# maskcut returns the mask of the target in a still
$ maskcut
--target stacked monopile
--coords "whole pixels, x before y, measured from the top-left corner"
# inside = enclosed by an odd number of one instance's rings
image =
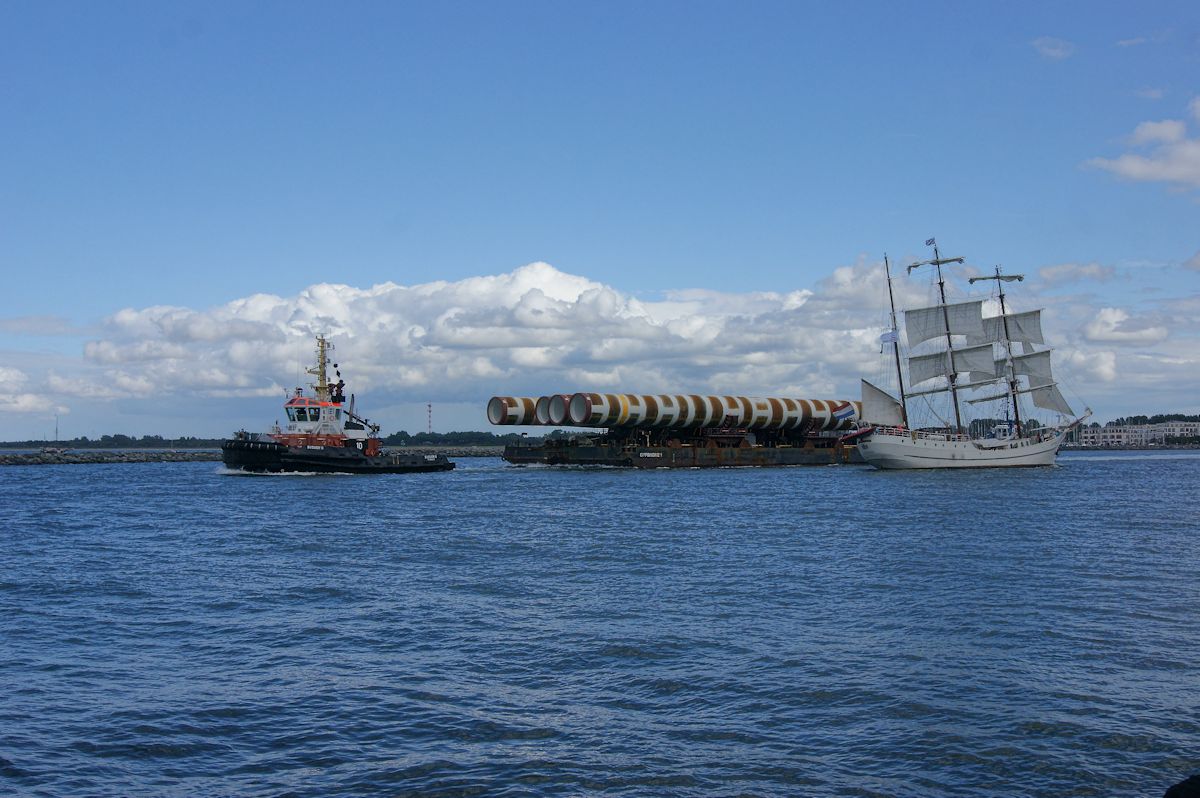
[[[645,428],[711,428],[724,427],[757,430],[812,430],[833,431],[854,429],[861,414],[861,402],[849,400],[712,395],[622,394],[581,392],[572,394],[554,394],[538,397],[495,396],[490,399],[487,408],[488,421],[494,425],[538,425],[598,428],[640,427]]]

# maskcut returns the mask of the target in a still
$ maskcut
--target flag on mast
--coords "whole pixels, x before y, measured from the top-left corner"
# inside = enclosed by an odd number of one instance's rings
[[[926,239],[925,245],[928,246],[934,246],[936,242],[935,243],[935,238],[931,238],[927,240]]]

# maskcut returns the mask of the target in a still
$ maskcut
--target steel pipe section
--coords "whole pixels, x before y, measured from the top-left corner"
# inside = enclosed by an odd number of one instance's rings
[[[569,400],[567,424],[579,427],[649,427],[672,428],[732,426],[753,429],[797,429],[806,424],[817,430],[841,430],[854,428],[861,415],[861,402],[850,400],[797,399],[790,398],[701,395],[657,395],[576,393]]]
[[[487,407],[487,414],[489,422],[494,425],[528,425],[537,423],[536,410],[538,399],[529,397],[494,396],[489,401]]]
[[[535,419],[537,424],[559,426],[564,424],[566,419],[566,410],[567,404],[571,398],[569,394],[556,394],[539,397],[535,402]]]
[[[549,424],[557,426],[561,426],[569,424],[569,404],[572,396],[568,394],[557,394],[550,397],[548,408],[548,412]]]

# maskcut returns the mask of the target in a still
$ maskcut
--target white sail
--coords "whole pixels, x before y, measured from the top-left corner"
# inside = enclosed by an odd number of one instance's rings
[[[898,401],[889,394],[863,379],[861,392],[862,402],[862,414],[861,419],[867,423],[888,426],[902,426],[904,422],[901,405]]]
[[[982,300],[908,310],[904,312],[907,341],[909,346],[913,347],[924,341],[937,338],[946,334],[948,321],[950,334],[959,334],[981,338],[984,334],[982,311]]]
[[[934,377],[949,375],[951,359],[949,350],[931,354],[909,357],[909,381],[914,386]],[[992,344],[953,350],[954,371],[960,373],[968,372],[977,373],[990,372],[994,365]],[[988,379],[995,376],[988,373],[983,379]]]
[[[948,352],[943,351],[925,355],[916,356],[908,358],[909,372],[909,385],[916,386],[932,378],[948,376],[949,368]]]
[[[1073,411],[1054,383],[1032,388],[1030,392],[1033,403],[1038,407],[1055,411],[1063,415],[1069,416],[1073,415]]]
[[[1024,375],[1029,377],[1031,382],[1042,384],[1053,381],[1053,376],[1050,351],[1034,352],[1032,346],[1028,344],[1022,344],[1022,348],[1026,350],[1024,354],[1013,354],[1013,371],[1015,375]],[[982,382],[992,379],[998,379],[1008,375],[1006,359],[995,359],[993,366],[993,370],[987,371],[981,369],[970,371],[970,379],[974,382]]]
[[[993,369],[984,371],[971,371],[968,378],[973,382],[984,383],[998,379],[1006,374],[1006,360],[995,360],[993,364]]]
[[[1073,415],[1073,411],[1054,383],[1019,389],[1017,393],[1030,395],[1034,404],[1038,407],[1055,411],[1068,416]],[[975,404],[1009,398],[1008,392],[966,400],[971,404]]]
[[[994,367],[994,353],[992,344],[983,345],[953,350],[953,361],[957,372],[964,372],[985,371],[990,367]]]
[[[1044,344],[1041,326],[1040,309],[1026,312],[982,318],[983,332],[976,335],[968,334],[968,344],[996,343],[1005,341]],[[1006,320],[1008,333],[1007,339],[1005,333],[1005,324]]]
[[[1051,357],[1050,350],[1031,354],[1013,355],[1013,366],[1015,374],[1029,376],[1031,382],[1042,384],[1054,381],[1051,369]]]
[[[970,381],[984,383],[988,381],[994,381],[1007,375],[1007,360],[1003,358],[994,359],[990,369],[981,368],[970,372]]]

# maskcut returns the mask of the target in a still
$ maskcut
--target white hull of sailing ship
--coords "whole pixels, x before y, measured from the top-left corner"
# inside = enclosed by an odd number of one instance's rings
[[[1051,350],[1035,348],[1044,344],[1039,310],[1013,314],[1006,305],[1003,283],[1023,280],[1022,275],[1005,275],[997,265],[993,277],[972,277],[969,281],[995,280],[1001,315],[982,317],[983,299],[947,304],[942,264],[964,262],[962,258],[941,258],[933,238],[925,243],[934,248],[934,258],[908,266],[909,271],[930,264],[937,269],[939,304],[904,311],[908,358],[901,359],[896,311],[892,304],[891,328],[880,339],[892,343],[900,400],[863,380],[863,420],[872,427],[857,446],[864,460],[875,467],[890,469],[1021,467],[1052,465],[1068,431],[1090,413],[1063,426],[1049,427],[1023,420],[1017,399],[1027,395],[1035,406],[1068,419],[1074,414],[1057,387],[1050,365]],[[909,404],[914,398],[948,394],[952,402],[954,426],[945,421],[941,430],[915,429],[909,418]],[[1004,403],[1004,423],[995,423],[988,437],[965,436],[960,404]],[[932,351],[912,351],[928,341],[940,345]],[[891,297],[890,269],[885,255],[885,265]],[[982,388],[984,396],[972,393]]]
[[[972,439],[935,433],[916,432],[894,428],[877,428],[857,446],[865,461],[879,468],[890,469],[1028,467],[1052,465],[1066,433],[1052,433],[1044,440],[1025,438],[1010,440]]]

